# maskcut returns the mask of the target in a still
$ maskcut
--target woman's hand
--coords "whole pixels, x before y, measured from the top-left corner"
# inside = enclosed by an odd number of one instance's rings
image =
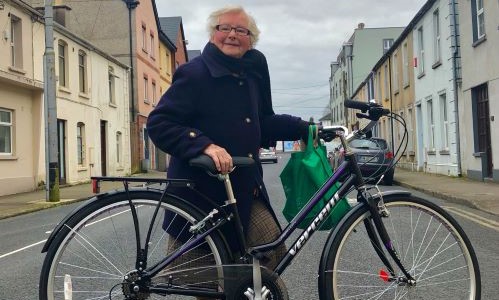
[[[225,174],[232,170],[233,166],[232,159],[231,155],[223,148],[214,144],[211,144],[205,148],[203,152],[205,154],[212,158],[218,171],[222,173],[223,174]]]

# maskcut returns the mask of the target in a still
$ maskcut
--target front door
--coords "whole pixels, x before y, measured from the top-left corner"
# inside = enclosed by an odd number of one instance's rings
[[[66,146],[65,148],[66,142],[66,122],[67,121],[58,119],[57,122],[57,127],[58,149],[58,154],[59,176],[59,184],[63,185],[66,184],[67,177],[66,174],[66,169],[65,158]]]
[[[488,93],[488,88],[486,84],[485,84],[474,89],[476,102],[476,112],[478,143],[478,151],[485,153],[486,157],[486,168],[483,169],[486,173],[482,175],[487,178],[493,178],[492,149],[491,145],[490,124],[489,104]]]
[[[107,176],[107,144],[106,140],[107,134],[107,121],[100,120],[100,124],[101,150],[101,176]]]

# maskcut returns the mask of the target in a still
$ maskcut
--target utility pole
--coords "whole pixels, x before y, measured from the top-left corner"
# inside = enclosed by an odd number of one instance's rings
[[[58,151],[57,142],[57,117],[56,94],[55,89],[56,85],[55,80],[55,59],[53,31],[53,0],[45,0],[44,18],[45,22],[45,42],[44,65],[44,90],[45,136],[46,190],[46,202],[56,202],[60,200],[59,181]]]

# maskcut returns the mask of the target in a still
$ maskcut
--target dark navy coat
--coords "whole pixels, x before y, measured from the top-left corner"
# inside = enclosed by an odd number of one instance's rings
[[[273,113],[270,95],[270,81],[259,74],[251,72],[236,75],[204,53],[179,67],[173,77],[173,84],[162,97],[157,106],[149,115],[147,125],[149,137],[159,149],[172,155],[167,174],[167,178],[187,178],[195,181],[197,189],[222,205],[227,198],[223,184],[217,179],[209,176],[199,168],[193,168],[188,165],[188,160],[202,153],[209,144],[213,143],[226,149],[231,156],[250,156],[258,162],[254,168],[237,169],[230,175],[243,227],[247,226],[255,188],[259,189],[263,199],[270,209],[268,196],[264,186],[262,168],[258,158],[259,148],[271,146],[274,140],[298,140],[302,132],[308,128],[308,123],[299,118],[287,115],[277,115]],[[195,205],[207,211],[211,209],[207,203],[189,190],[184,189],[176,191]],[[267,64],[264,55],[257,51],[260,68],[268,73]]]

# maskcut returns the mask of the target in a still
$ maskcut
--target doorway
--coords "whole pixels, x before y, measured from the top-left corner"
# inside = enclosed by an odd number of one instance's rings
[[[58,143],[57,141],[58,153],[59,176],[59,184],[64,185],[67,183],[66,166],[66,120],[57,119],[57,135]]]
[[[101,156],[100,154],[101,162],[101,176],[107,176],[107,121],[101,120],[100,123],[100,136],[101,152],[100,150]]]
[[[487,83],[472,89],[474,104],[475,134],[476,138],[475,145],[475,149],[483,155],[485,156],[482,162],[482,176],[485,178],[493,178],[492,148],[491,143],[490,124],[489,101]]]

